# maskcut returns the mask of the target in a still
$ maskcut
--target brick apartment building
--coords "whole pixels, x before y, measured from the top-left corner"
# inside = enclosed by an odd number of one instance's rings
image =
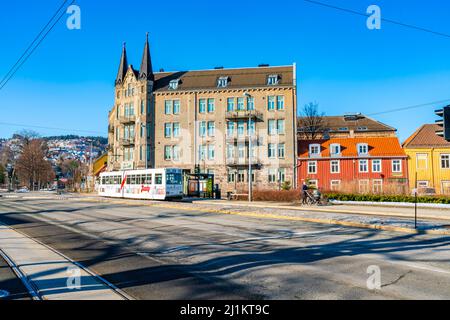
[[[296,65],[273,67],[263,65],[253,68],[241,68],[231,69],[217,68],[210,70],[170,72],[153,72],[149,45],[147,36],[140,69],[136,70],[128,64],[126,50],[124,46],[115,85],[115,103],[109,114],[109,138],[108,171],[149,168],[176,167],[191,173],[198,172],[215,174],[215,180],[223,191],[244,190],[248,188],[249,151],[253,174],[254,188],[278,188],[283,181],[295,182],[296,126]]]
[[[337,117],[325,117],[324,129],[319,138],[311,140],[300,137],[298,151],[298,184],[307,183],[322,190],[364,193],[403,193],[407,191],[408,173],[407,158],[396,135],[396,129],[360,114]],[[302,136],[302,128],[300,127],[298,136]]]

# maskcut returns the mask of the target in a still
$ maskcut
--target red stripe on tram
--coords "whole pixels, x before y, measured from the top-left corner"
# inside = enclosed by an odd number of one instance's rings
[[[126,182],[127,176],[128,175],[125,175],[123,181],[122,181],[120,190],[121,192],[124,187]]]

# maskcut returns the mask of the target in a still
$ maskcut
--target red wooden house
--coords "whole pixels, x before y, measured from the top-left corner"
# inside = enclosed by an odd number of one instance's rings
[[[407,156],[396,137],[360,137],[356,138],[333,138],[325,140],[299,140],[298,177],[299,187],[305,182],[324,191],[336,191],[366,193],[402,193],[407,190],[408,178]]]

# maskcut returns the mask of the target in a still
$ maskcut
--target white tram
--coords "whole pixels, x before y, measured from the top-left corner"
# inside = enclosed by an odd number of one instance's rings
[[[138,199],[163,200],[183,197],[182,176],[182,169],[147,169],[145,170],[136,170],[100,173],[100,183],[98,187],[99,195],[105,197]]]

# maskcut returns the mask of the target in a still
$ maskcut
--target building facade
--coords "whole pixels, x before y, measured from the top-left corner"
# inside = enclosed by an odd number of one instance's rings
[[[403,147],[408,157],[408,165],[410,176],[410,189],[416,188],[416,176],[417,178],[417,188],[433,188],[439,194],[450,195],[450,142],[448,142],[441,137],[436,135],[436,131],[443,129],[435,124],[426,124],[421,127],[403,143]]]
[[[296,144],[296,89],[295,64],[291,66],[227,69],[219,68],[211,70],[168,72],[153,72],[149,44],[147,39],[139,72],[128,64],[126,50],[124,46],[115,87],[115,103],[109,115],[109,139],[108,170],[128,170],[132,169],[177,167],[191,173],[197,172],[215,174],[215,180],[223,191],[248,190],[249,169],[252,168],[254,188],[278,188],[285,180],[295,184]]]
[[[303,140],[299,142],[298,176],[300,184],[306,183],[321,190],[351,193],[396,194],[407,192],[408,184],[407,157],[396,137],[361,137],[359,138],[333,138],[325,140]]]

